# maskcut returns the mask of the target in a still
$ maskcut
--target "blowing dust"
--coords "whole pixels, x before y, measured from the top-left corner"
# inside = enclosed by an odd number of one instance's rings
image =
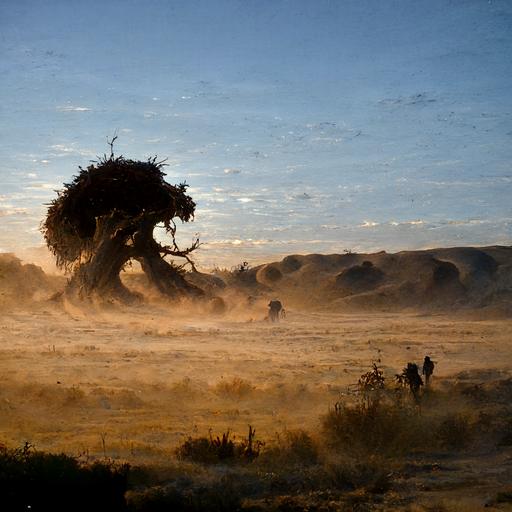
[[[299,304],[297,296],[288,303],[283,299],[287,317],[273,324],[266,319],[268,303],[277,293],[269,289],[249,295],[247,289],[225,286],[220,292],[225,309],[215,312],[209,303],[187,302],[176,304],[154,299],[136,306],[77,304],[64,300],[47,300],[62,283],[29,266],[20,265],[14,257],[4,257],[3,272],[13,289],[3,286],[4,311],[0,323],[0,371],[4,378],[1,394],[1,428],[5,440],[14,445],[28,441],[41,449],[53,451],[102,453],[101,435],[108,433],[108,453],[116,457],[164,457],[188,435],[230,430],[237,435],[244,435],[248,424],[255,425],[262,439],[282,430],[298,428],[318,429],[319,417],[343,395],[373,361],[379,364],[390,379],[409,361],[421,362],[428,353],[437,364],[434,380],[452,379],[464,372],[488,372],[488,378],[509,375],[509,334],[511,325],[508,319],[476,321],[458,315],[380,312],[344,314],[313,310]],[[22,282],[30,282],[31,289],[23,291]],[[38,276],[39,280],[25,279],[28,274]]]

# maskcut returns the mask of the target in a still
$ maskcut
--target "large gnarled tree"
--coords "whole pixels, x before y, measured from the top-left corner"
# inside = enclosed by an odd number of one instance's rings
[[[183,258],[195,268],[189,256],[199,245],[198,239],[188,248],[181,250],[176,243],[176,219],[186,222],[193,220],[196,204],[186,192],[187,184],[171,185],[165,181],[161,163],[152,158],[145,162],[116,157],[111,153],[79,172],[50,205],[42,229],[47,245],[55,256],[59,267],[72,274],[67,291],[83,298],[98,297],[128,301],[135,296],[121,283],[120,272],[131,259],[137,260],[150,281],[162,294],[172,297],[204,294],[200,289],[190,284],[184,279],[182,267],[164,259],[166,255]],[[157,224],[161,224],[172,239],[171,245],[161,245],[152,235]]]

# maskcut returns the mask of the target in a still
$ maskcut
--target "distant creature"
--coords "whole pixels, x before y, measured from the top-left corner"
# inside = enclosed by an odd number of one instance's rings
[[[419,392],[422,385],[423,387],[423,381],[420,376],[418,366],[414,363],[408,363],[404,373],[406,381],[409,386],[414,398],[416,402],[419,402]]]
[[[269,309],[269,313],[268,318],[273,322],[278,322],[280,317],[281,312],[283,309],[282,303],[279,300],[275,299],[276,300],[271,300],[268,305]]]
[[[422,373],[425,377],[425,383],[427,387],[429,384],[430,377],[432,376],[434,369],[435,365],[433,361],[431,360],[429,356],[425,356],[422,371]]]
[[[286,317],[286,311],[283,307],[280,312],[280,317],[281,319],[285,319]]]
[[[248,271],[249,269],[249,264],[247,261],[243,261],[242,263],[236,266],[236,269],[239,273]]]

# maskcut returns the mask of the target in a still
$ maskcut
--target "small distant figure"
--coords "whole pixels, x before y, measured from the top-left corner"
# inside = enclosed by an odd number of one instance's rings
[[[280,317],[281,312],[283,309],[282,303],[279,300],[275,299],[276,300],[271,300],[268,305],[269,309],[269,313],[268,318],[269,318],[271,322],[278,322]]]
[[[409,386],[414,398],[417,403],[419,402],[419,392],[422,385],[423,387],[423,381],[420,376],[418,366],[414,363],[408,363],[404,373],[405,373],[406,382],[407,382]]]
[[[285,319],[286,317],[286,311],[283,307],[280,312],[280,317],[281,319]]]
[[[425,356],[422,370],[422,374],[425,376],[425,386],[429,386],[430,377],[432,376],[434,369],[435,365],[433,361],[431,360],[429,356]]]
[[[237,265],[236,269],[237,269],[239,273],[245,272],[249,270],[249,264],[247,261],[243,261],[241,264]]]

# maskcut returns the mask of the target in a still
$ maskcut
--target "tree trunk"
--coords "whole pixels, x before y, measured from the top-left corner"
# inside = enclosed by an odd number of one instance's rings
[[[150,283],[156,287],[161,294],[171,297],[177,297],[186,295],[191,296],[203,296],[204,292],[199,288],[187,282],[177,268],[167,262],[160,253],[160,247],[153,237],[154,224],[147,222],[139,230],[134,237],[134,249],[135,257],[139,262]]]
[[[133,302],[141,299],[141,295],[131,291],[124,286],[120,278],[120,273],[127,262],[132,258],[137,259],[151,284],[155,286],[163,295],[174,298],[182,296],[203,296],[204,292],[199,288],[187,282],[177,268],[165,261],[160,253],[160,247],[153,237],[154,224],[147,218],[136,224],[130,224],[126,220],[118,218],[113,214],[98,219],[90,253],[90,259],[81,265],[74,274],[68,285],[67,293],[84,299],[96,297],[106,300],[112,299],[127,303]]]
[[[131,256],[131,249],[126,244],[129,235],[120,228],[120,221],[112,217],[97,219],[96,231],[92,243],[91,258],[79,268],[70,281],[67,290],[81,298],[89,298],[98,297],[102,299],[115,299],[124,302],[131,302],[141,297],[131,292],[122,283],[119,274]]]

